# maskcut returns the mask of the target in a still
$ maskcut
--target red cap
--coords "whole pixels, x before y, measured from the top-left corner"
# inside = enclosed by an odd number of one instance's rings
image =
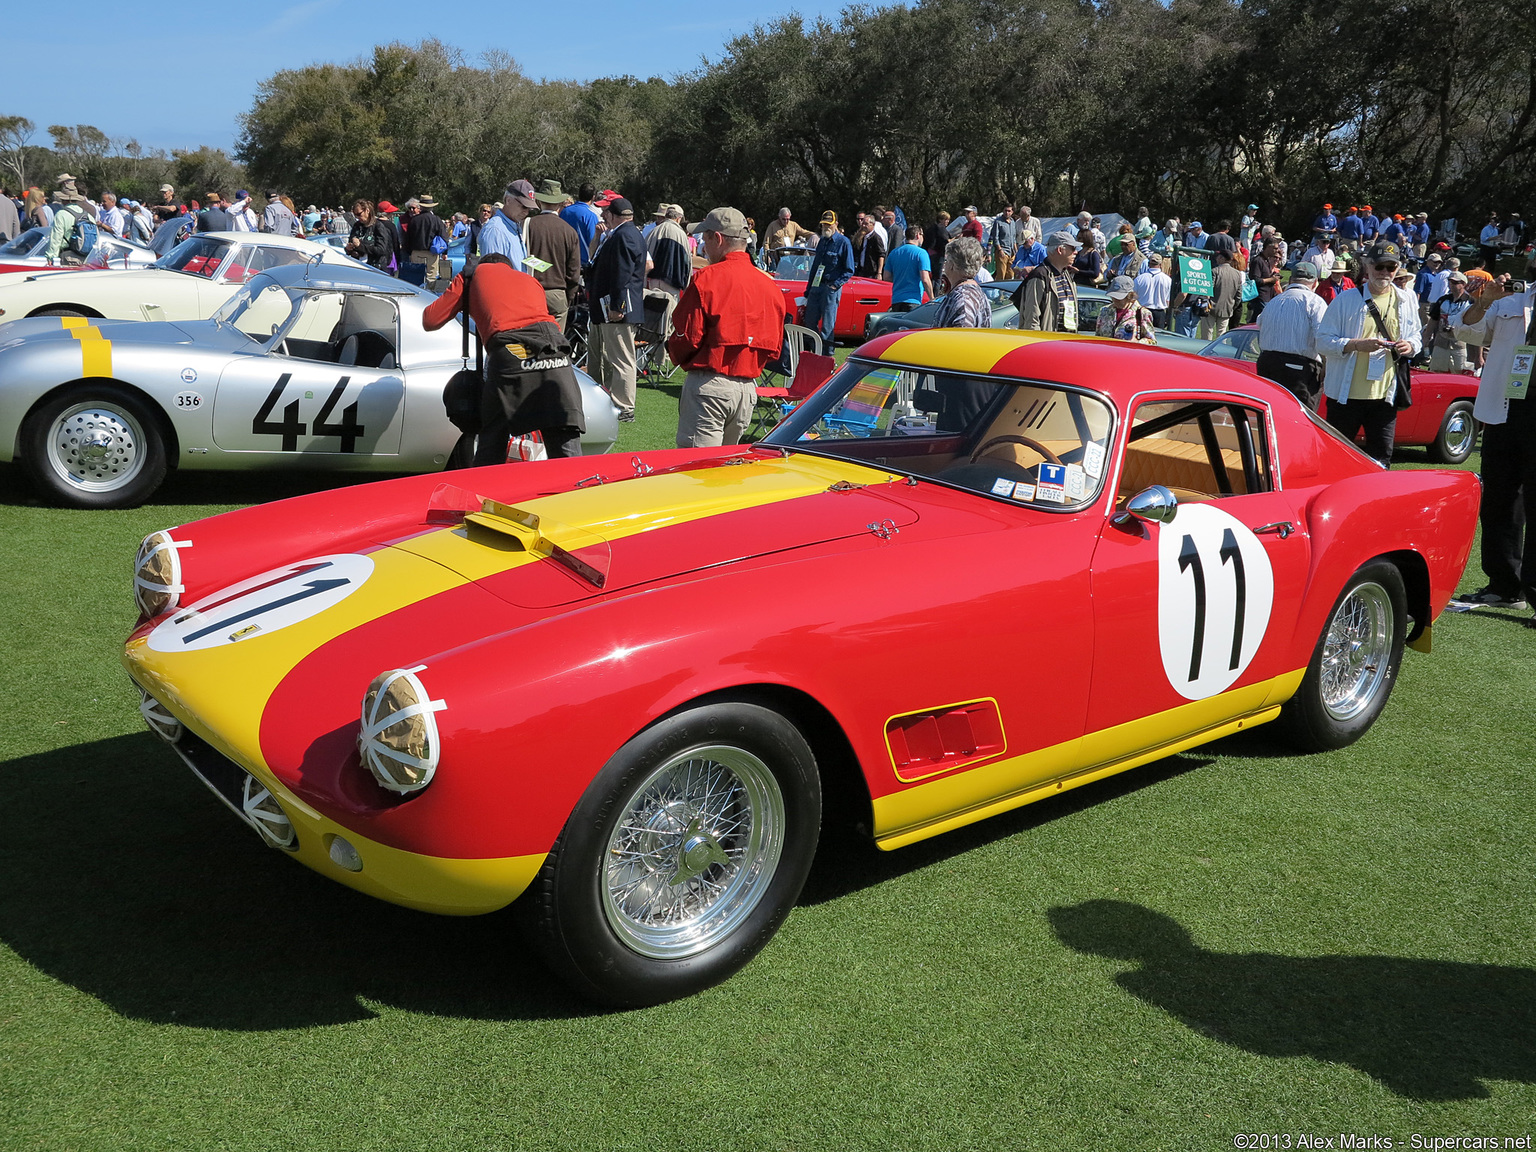
[[[1369,211],[1371,210],[1371,204],[1366,204],[1362,206],[1364,210]]]
[[[607,207],[615,200],[622,198],[622,194],[616,190],[606,189],[602,191],[594,202],[594,206],[600,208]]]
[[[1401,214],[1394,214],[1393,219],[1399,221],[1403,220],[1405,217]]]
[[[1331,210],[1333,207],[1331,203],[1324,203],[1323,208],[1326,210]]]
[[[395,213],[400,210],[390,202],[386,200],[380,200],[377,206],[379,212],[384,213]]]
[[[1347,211],[1353,212],[1359,210],[1358,206],[1351,206]]]

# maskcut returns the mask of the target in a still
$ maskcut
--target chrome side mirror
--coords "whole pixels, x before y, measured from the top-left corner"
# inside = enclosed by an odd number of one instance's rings
[[[1173,492],[1163,485],[1152,485],[1133,496],[1127,501],[1124,510],[1115,517],[1115,523],[1128,523],[1132,518],[1160,523],[1169,523],[1175,518],[1179,503]]]

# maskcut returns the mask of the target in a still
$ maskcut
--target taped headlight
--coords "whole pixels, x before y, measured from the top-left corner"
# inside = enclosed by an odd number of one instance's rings
[[[296,831],[287,815],[269,790],[253,777],[247,775],[243,783],[241,799],[243,812],[265,841],[278,848],[291,851],[297,847]]]
[[[424,789],[432,780],[440,756],[440,740],[434,714],[447,706],[442,700],[433,701],[417,675],[425,666],[387,671],[374,679],[364,696],[358,745],[364,764],[383,788],[406,795]]]
[[[180,721],[142,687],[135,683],[141,696],[140,712],[143,719],[151,730],[168,742],[174,744],[180,739],[184,729]]]
[[[168,531],[159,531],[147,536],[141,543],[135,560],[134,589],[135,601],[143,618],[147,620],[177,606],[184,588],[178,550],[190,546],[190,542],[173,540]]]

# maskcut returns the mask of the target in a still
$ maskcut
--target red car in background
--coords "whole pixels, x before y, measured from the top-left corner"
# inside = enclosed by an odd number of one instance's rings
[[[835,323],[834,337],[858,341],[865,339],[868,318],[873,313],[890,311],[892,300],[892,283],[855,275],[843,287]],[[792,248],[778,248],[766,253],[769,272],[783,293],[794,314],[799,315],[805,295],[810,266],[814,256],[814,249]]]
[[[1413,404],[1398,414],[1394,443],[1399,446],[1427,446],[1431,459],[1444,464],[1460,464],[1469,457],[1476,443],[1477,426],[1472,413],[1479,380],[1471,375],[1418,371],[1412,372]],[[1228,360],[1235,365],[1256,374],[1259,351],[1256,325],[1248,325],[1230,331],[1210,343],[1199,355]]]

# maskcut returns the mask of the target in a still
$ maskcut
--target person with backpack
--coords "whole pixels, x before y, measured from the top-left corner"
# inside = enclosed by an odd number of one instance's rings
[[[410,213],[404,224],[405,248],[409,254],[410,261],[424,265],[424,285],[428,290],[438,294],[440,281],[450,278],[442,274],[447,262],[443,258],[448,248],[449,232],[447,226],[434,212],[437,202],[431,194],[423,194],[408,206]]]
[[[97,239],[97,227],[94,215],[85,197],[78,192],[70,180],[57,193],[45,254],[49,264],[78,265],[90,253]]]

